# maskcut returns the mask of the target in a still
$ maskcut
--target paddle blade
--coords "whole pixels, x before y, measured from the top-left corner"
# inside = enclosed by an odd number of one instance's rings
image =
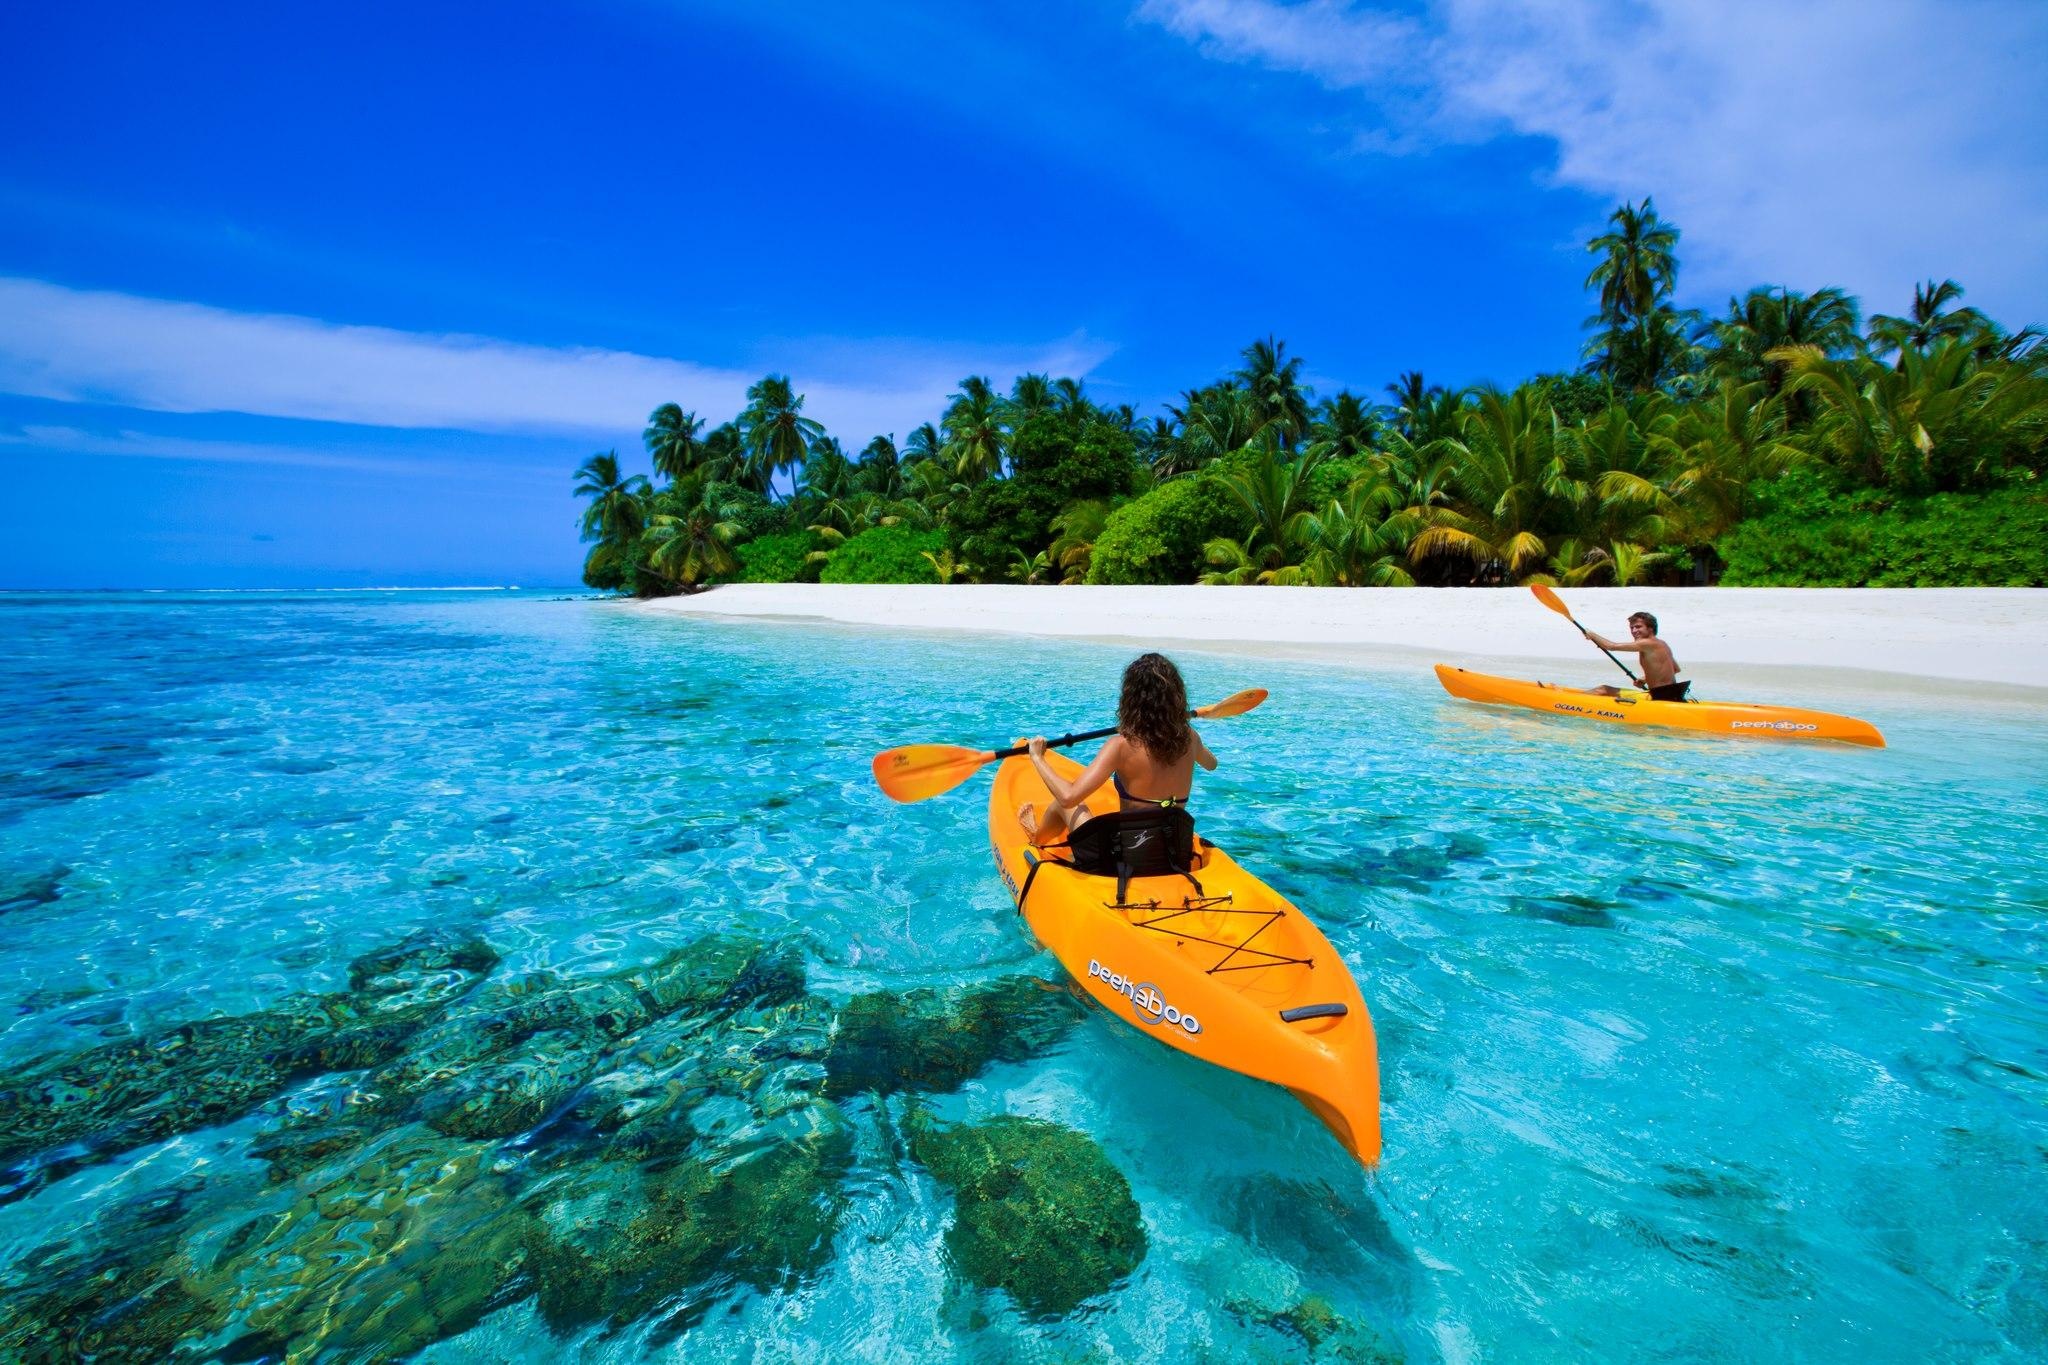
[[[1201,718],[1212,718],[1229,717],[1243,714],[1259,706],[1270,695],[1264,688],[1253,688],[1238,692],[1216,703],[1196,708],[1194,715]]]
[[[1568,608],[1549,586],[1538,584],[1531,584],[1531,591],[1543,605],[1568,619],[1572,619]]]
[[[920,744],[897,747],[877,754],[873,761],[874,776],[883,793],[899,803],[911,803],[924,800],[953,789],[971,777],[994,756],[990,753],[953,745]]]

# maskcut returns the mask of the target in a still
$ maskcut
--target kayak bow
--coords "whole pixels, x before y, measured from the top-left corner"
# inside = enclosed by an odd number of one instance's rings
[[[1116,878],[1079,873],[1059,861],[1065,850],[1043,851],[1031,846],[1015,815],[1027,800],[1042,810],[1052,798],[1027,758],[1005,759],[993,782],[989,810],[991,841],[997,867],[1032,932],[1090,997],[1118,1018],[1146,1035],[1204,1061],[1288,1088],[1362,1164],[1377,1164],[1381,1146],[1376,1042],[1370,1014],[1342,959],[1306,916],[1214,845],[1198,838],[1195,882],[1178,875],[1134,878],[1119,906]],[[1119,807],[1114,791],[1106,786],[1087,800],[1097,815]],[[1047,754],[1047,761],[1066,778],[1077,776],[1082,766],[1061,754]]]
[[[1642,691],[1625,690],[1616,698],[1548,684],[1497,677],[1441,664],[1434,670],[1448,693],[1466,700],[1522,706],[1534,710],[1628,725],[1675,728],[1731,737],[1829,739],[1872,747],[1886,747],[1877,728],[1859,719],[1803,708],[1718,701],[1676,702],[1650,700]]]

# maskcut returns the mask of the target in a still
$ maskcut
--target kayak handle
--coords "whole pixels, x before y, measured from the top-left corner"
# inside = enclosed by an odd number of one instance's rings
[[[1348,1015],[1348,1007],[1342,1002],[1332,1002],[1307,1005],[1279,1011],[1282,1021],[1290,1023],[1325,1017],[1342,1017]]]

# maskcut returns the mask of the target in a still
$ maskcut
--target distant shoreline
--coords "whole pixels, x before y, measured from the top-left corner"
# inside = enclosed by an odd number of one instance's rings
[[[708,619],[827,622],[845,626],[1061,638],[1129,640],[1235,652],[1409,663],[1421,656],[1506,673],[1585,683],[1611,681],[1612,665],[1525,589],[1361,589],[1187,586],[1116,587],[757,584],[637,603],[633,610]],[[2048,703],[2048,589],[1805,589],[1717,588],[1574,588],[1562,594],[1581,623],[1612,638],[1624,635],[1626,613],[1642,609],[1656,614],[1685,671],[1707,695],[1727,694],[1732,686],[1811,684],[1847,670],[1867,676],[1864,686],[1933,681],[1947,691],[1975,684],[2033,703]]]

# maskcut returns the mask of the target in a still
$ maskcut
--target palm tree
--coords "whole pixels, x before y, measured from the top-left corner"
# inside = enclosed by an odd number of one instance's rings
[[[1961,299],[1965,291],[1956,281],[1949,279],[1937,283],[1929,279],[1924,285],[1916,284],[1910,313],[1905,317],[1879,314],[1869,318],[1868,335],[1871,351],[1878,356],[1899,351],[1898,368],[1903,368],[1905,350],[1925,351],[1939,340],[1964,338],[1989,324],[1989,320],[1974,307],[1949,308]]]
[[[643,440],[657,472],[673,482],[699,463],[704,450],[698,434],[703,424],[692,412],[685,412],[675,403],[659,405],[651,414],[643,434]]]
[[[1309,550],[1304,566],[1308,581],[1321,586],[1406,587],[1415,583],[1405,561],[1416,523],[1398,510],[1399,492],[1378,475],[1369,473],[1355,480],[1321,512],[1308,515],[1301,528]]]
[[[970,483],[1001,474],[1004,455],[1004,433],[1002,423],[1002,403],[985,377],[970,376],[962,380],[960,391],[951,395],[942,423],[945,436],[944,453],[959,477]]]
[[[1078,418],[1086,417],[1094,411],[1093,404],[1085,397],[1083,381],[1063,376],[1052,384],[1056,409],[1060,412]]]
[[[1016,377],[1010,396],[1003,405],[1004,418],[1013,432],[1034,417],[1053,412],[1057,406],[1055,393],[1049,377],[1043,374],[1031,373]]]
[[[930,551],[921,551],[921,555],[930,562],[941,585],[950,583],[957,577],[964,577],[972,573],[972,566],[956,558],[955,553],[951,548],[945,548],[935,554]]]
[[[1833,360],[1805,350],[1785,352],[1792,374],[1787,391],[1814,395],[1821,412],[1800,443],[1866,482],[1907,492],[1948,491],[1991,484],[2015,465],[2036,463],[2048,445],[2048,380],[2028,366],[2006,362],[1981,363],[1969,340],[1948,338],[1926,350],[1902,349],[1902,367],[1891,369],[1857,359]]]
[[[892,436],[877,435],[864,448],[856,470],[857,483],[862,490],[887,500],[899,499],[905,492],[903,464]]]
[[[1309,430],[1310,448],[1329,458],[1351,459],[1370,455],[1374,451],[1379,424],[1375,409],[1346,389],[1319,405]]]
[[[626,542],[638,537],[644,528],[644,499],[649,491],[647,479],[639,475],[621,477],[616,450],[592,455],[578,470],[574,494],[589,500],[580,523],[583,541]]]
[[[1301,359],[1285,357],[1285,343],[1271,336],[1253,343],[1242,352],[1243,365],[1233,375],[1250,395],[1260,427],[1273,427],[1283,448],[1291,450],[1308,429],[1310,417],[1309,394],[1300,381]]]
[[[1838,288],[1823,288],[1805,296],[1790,289],[1758,287],[1739,300],[1731,297],[1727,318],[1704,324],[1701,335],[1715,344],[1707,359],[1707,370],[1718,378],[1747,382],[1761,380],[1771,396],[1781,392],[1786,372],[1783,363],[1768,359],[1768,352],[1790,346],[1812,347],[1831,357],[1851,354],[1860,342],[1856,300]]]
[[[1762,382],[1744,383],[1725,379],[1708,398],[1677,408],[1672,421],[1649,434],[1648,441],[1658,465],[1668,472],[1667,491],[1681,513],[1678,519],[1687,529],[1687,544],[1706,545],[1748,515],[1748,494],[1752,485],[1775,478],[1804,456],[1800,446],[1787,440],[1783,401],[1767,393]]]
[[[1456,502],[1429,515],[1411,543],[1411,559],[1420,567],[1431,561],[1464,561],[1480,582],[1519,581],[1548,561],[1548,553],[1541,533],[1555,458],[1556,419],[1533,385],[1508,393],[1486,388],[1462,418],[1460,436],[1443,444],[1456,459],[1451,476]]]
[[[1660,303],[1640,316],[1610,320],[1601,315],[1587,320],[1589,326],[1608,323],[1588,341],[1585,351],[1590,367],[1607,376],[1615,386],[1641,394],[1668,383],[1689,391],[1691,385],[1679,382],[1698,368],[1705,351],[1690,337],[1699,331],[1700,321],[1695,310],[1679,310]]]
[[[1658,219],[1651,200],[1646,197],[1640,208],[1626,202],[1610,215],[1608,229],[1588,243],[1587,251],[1600,257],[1583,286],[1599,289],[1599,320],[1612,328],[1646,316],[1674,289],[1677,269],[1675,250],[1680,230]]]
[[[1070,505],[1051,520],[1050,528],[1058,534],[1046,553],[1051,565],[1060,571],[1059,582],[1066,585],[1086,583],[1094,542],[1102,533],[1111,509],[1103,500],[1085,500]]]
[[[943,457],[944,442],[937,427],[931,423],[924,423],[913,430],[905,444],[905,463],[924,461],[929,462],[940,462]]]
[[[709,579],[736,571],[739,561],[731,548],[743,532],[724,507],[715,502],[715,485],[704,474],[691,474],[660,498],[663,509],[651,516],[647,537],[653,548],[648,561],[655,572],[687,593],[699,590]]]
[[[1203,576],[1203,582],[1293,584],[1307,581],[1302,564],[1310,549],[1305,535],[1313,477],[1323,460],[1312,452],[1290,461],[1268,447],[1250,467],[1233,470],[1224,477],[1225,486],[1250,518],[1251,532],[1242,540],[1222,536],[1205,545],[1205,556],[1220,572]]]
[[[748,405],[738,418],[748,458],[748,474],[764,494],[772,490],[774,475],[803,462],[813,441],[824,435],[823,425],[802,415],[804,396],[795,394],[788,377],[770,373],[747,390]]]

